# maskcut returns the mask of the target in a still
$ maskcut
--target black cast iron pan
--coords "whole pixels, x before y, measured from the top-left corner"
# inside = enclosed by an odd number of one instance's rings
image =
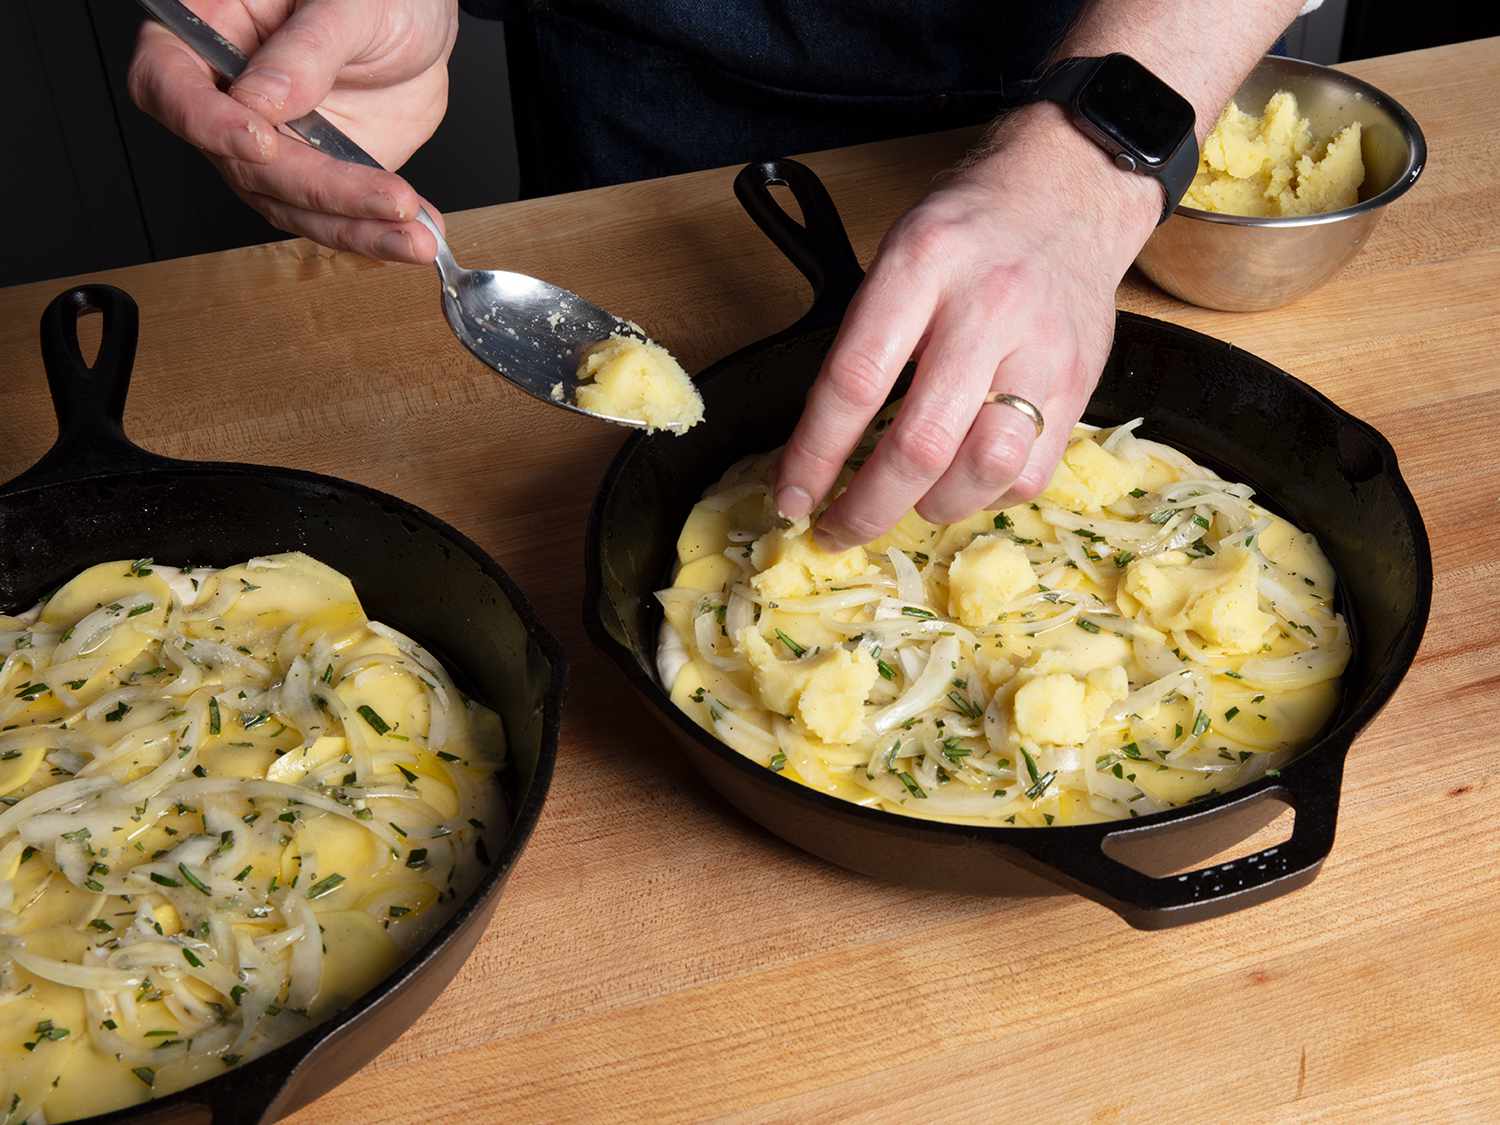
[[[242,1067],[154,1102],[90,1119],[94,1125],[130,1121],[211,1121],[216,1125],[271,1122],[312,1100],[358,1070],[413,1023],[457,972],[493,915],[501,889],[537,821],[553,773],[566,671],[561,648],[536,619],[520,590],[491,558],[454,528],[395,497],[322,475],[267,467],[172,460],[151,454],[128,441],[121,422],[138,335],[138,308],[127,294],[110,286],[92,285],[65,291],[42,316],[42,352],[59,423],[59,438],[42,460],[0,490],[0,609],[21,610],[89,565],[110,559],[153,557],[165,563],[222,566],[278,551],[301,550],[349,575],[368,613],[429,644],[467,690],[500,712],[508,733],[508,764],[502,780],[512,816],[509,832],[481,883],[445,925],[386,981],[348,1008],[294,1041]],[[77,336],[78,317],[91,310],[103,313],[102,344],[92,368],[82,359]],[[204,399],[214,398],[212,383],[204,383]]]
[[[628,439],[608,471],[593,509],[587,543],[586,621],[593,637],[651,704],[702,777],[747,816],[806,851],[867,875],[924,887],[1013,894],[1076,891],[1109,906],[1137,928],[1160,928],[1213,917],[1286,893],[1311,881],[1332,848],[1344,759],[1357,734],[1390,698],[1414,658],[1429,612],[1433,569],[1424,525],[1387,440],[1313,389],[1249,353],[1190,330],[1120,312],[1112,352],[1086,417],[1109,425],[1144,415],[1143,434],[1173,444],[1228,476],[1254,485],[1262,500],[1316,536],[1338,572],[1356,643],[1339,712],[1317,742],[1275,776],[1181,809],[1125,822],[1044,829],[974,827],[926,822],[853,805],[785,779],[724,746],[677,710],[657,680],[654,661],[661,612],[651,593],[669,583],[676,538],[692,504],[734,461],[785,443],[862,272],[832,201],[811,170],[792,160],[747,166],[735,181],[736,193],[751,217],[814,285],[812,309],[792,328],[716,363],[698,381],[707,406],[706,421],[682,437],[638,435]],[[1244,838],[1274,818],[1285,802],[1297,811],[1290,841],[1233,862],[1176,874]],[[787,185],[800,205],[805,223],[792,220],[768,189]]]

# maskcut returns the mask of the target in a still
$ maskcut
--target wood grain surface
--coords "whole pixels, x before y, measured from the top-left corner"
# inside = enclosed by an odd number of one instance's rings
[[[1119,305],[1224,337],[1309,381],[1390,437],[1431,531],[1437,575],[1433,614],[1415,669],[1349,757],[1337,847],[1311,887],[1257,909],[1173,932],[1135,933],[1106,910],[1075,897],[1017,900],[920,893],[851,876],[792,850],[730,812],[685,773],[640,703],[586,640],[580,622],[584,512],[622,432],[537,404],[486,373],[448,335],[429,270],[372,264],[298,241],[99,274],[139,300],[144,325],[126,427],[137,441],[166,455],[268,462],[334,474],[399,494],[470,534],[525,587],[574,660],[572,701],[548,808],[477,952],[436,1005],[377,1061],[293,1119],[299,1123],[717,1118],[736,1121],[993,1120],[1016,1113],[1060,1121],[1500,1120],[1500,732],[1500,573],[1493,533],[1500,510],[1500,330],[1499,39],[1356,63],[1349,68],[1401,100],[1427,130],[1431,164],[1338,279],[1289,308],[1251,315],[1190,309],[1130,276]],[[733,202],[730,169],[456,214],[449,219],[456,256],[548,277],[641,322],[695,369],[793,320],[807,288]],[[970,138],[950,133],[811,156],[843,212],[861,257]],[[39,313],[64,282],[0,290],[0,480],[35,460],[55,433],[35,340]]]

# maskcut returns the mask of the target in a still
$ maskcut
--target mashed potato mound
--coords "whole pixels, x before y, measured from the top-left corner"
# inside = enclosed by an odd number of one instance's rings
[[[578,405],[585,410],[613,417],[643,421],[648,431],[664,429],[681,434],[704,418],[704,404],[691,379],[671,354],[658,345],[629,337],[613,336],[591,349],[576,374],[581,384],[576,395]]]
[[[1300,116],[1295,96],[1285,90],[1272,95],[1259,118],[1243,111],[1232,101],[1225,109],[1202,147],[1197,174],[1182,202],[1187,206],[1212,212],[1261,217],[1281,217],[1324,213],[1355,205],[1365,172],[1361,152],[1361,125],[1355,121],[1332,137],[1317,156],[1309,119]]]

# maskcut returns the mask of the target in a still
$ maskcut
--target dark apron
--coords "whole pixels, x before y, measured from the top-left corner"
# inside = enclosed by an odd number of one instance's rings
[[[544,195],[973,124],[991,118],[1005,103],[1005,83],[1034,75],[1065,32],[1083,0],[684,0],[462,0],[469,12],[504,19],[523,196]]]

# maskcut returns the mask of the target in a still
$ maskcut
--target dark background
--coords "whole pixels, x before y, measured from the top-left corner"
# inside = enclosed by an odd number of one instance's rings
[[[0,286],[260,243],[284,236],[235,199],[203,158],[132,106],[125,91],[125,76],[141,14],[130,0],[9,0],[12,34],[0,37],[0,104],[12,107],[9,142],[0,172],[0,208],[12,218]],[[437,133],[402,170],[413,185],[445,213],[515,199],[517,174],[502,24],[464,17],[451,67],[450,108]],[[1500,34],[1500,5],[1462,0],[1430,0],[1420,5],[1390,0],[1325,0],[1322,8],[1292,25],[1282,52],[1325,64]]]

